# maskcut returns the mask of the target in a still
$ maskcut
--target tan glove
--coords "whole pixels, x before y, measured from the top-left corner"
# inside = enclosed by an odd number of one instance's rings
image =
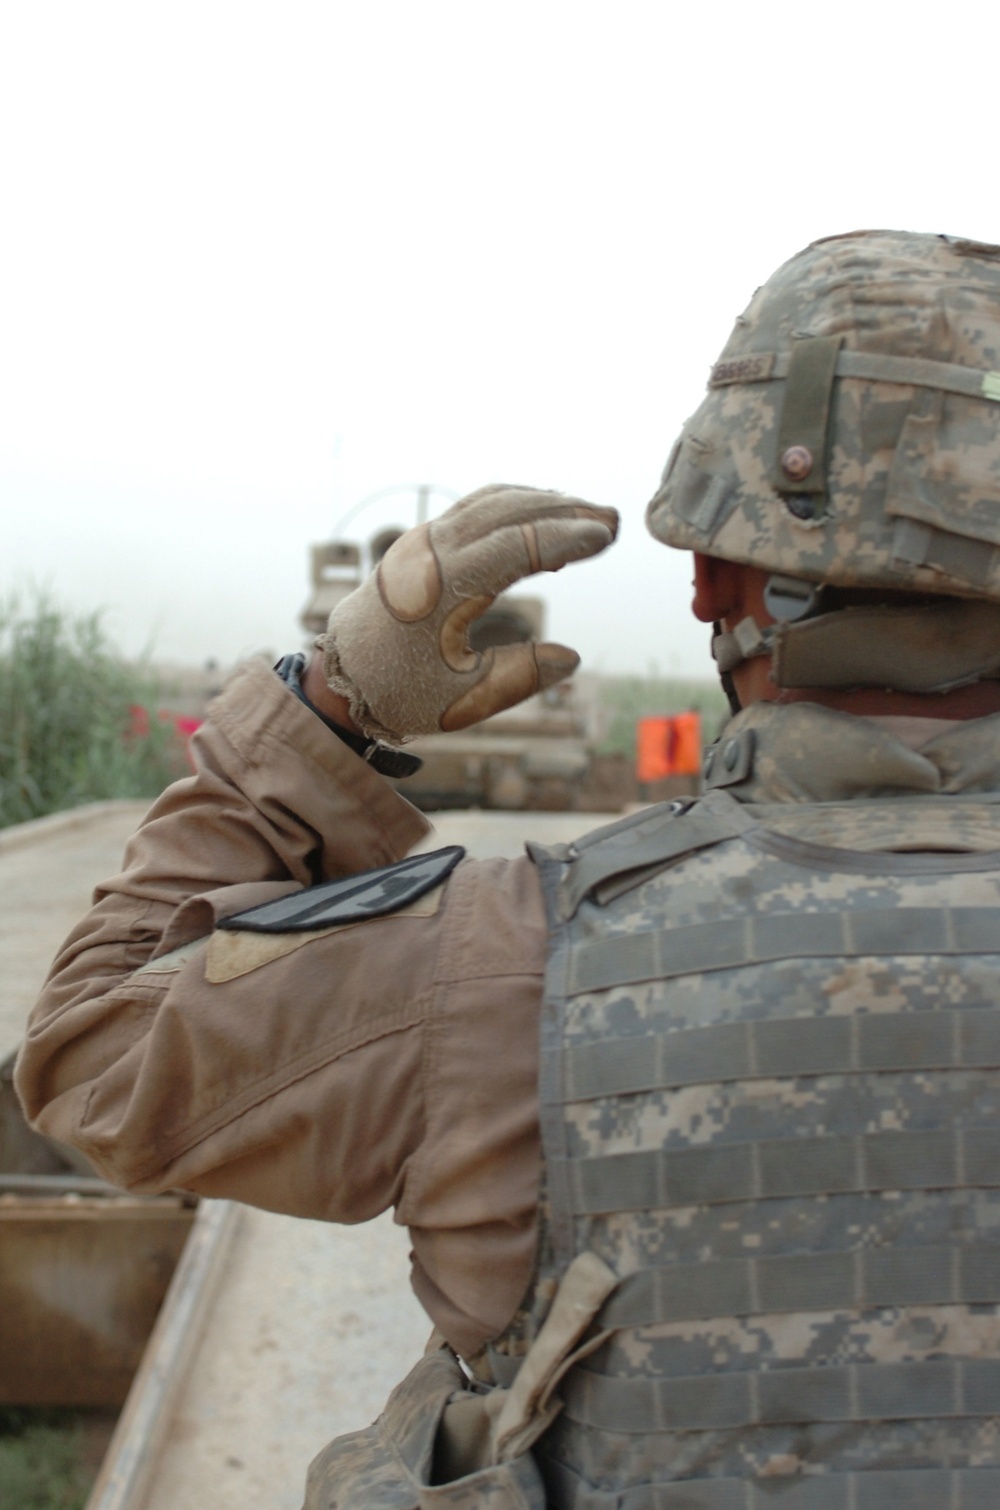
[[[522,643],[476,652],[468,644],[468,626],[488,608],[498,594],[520,578],[597,554],[613,541],[619,524],[617,512],[549,491],[502,485],[483,488],[460,501],[439,518],[410,530],[390,548],[371,577],[331,612],[327,633],[315,642],[323,652],[323,668],[330,688],[348,699],[352,716],[366,734],[398,745],[414,735],[465,728],[569,676],[580,661],[574,650],[553,643]]]

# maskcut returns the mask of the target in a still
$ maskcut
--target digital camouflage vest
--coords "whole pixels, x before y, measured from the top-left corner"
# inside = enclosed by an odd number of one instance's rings
[[[961,798],[934,808],[938,852],[858,852],[828,847],[767,828],[722,790],[687,808],[654,808],[566,848],[532,851],[543,875],[553,939],[542,1038],[541,1096],[547,1191],[535,1300],[492,1351],[501,1383],[535,1330],[559,1277],[575,1254],[594,1251],[621,1279],[596,1322],[606,1339],[561,1382],[562,1411],[535,1449],[551,1505],[570,1510],[996,1510],[1000,1495],[1000,854],[948,852],[949,812],[961,825]],[[893,828],[904,851],[906,814],[923,803],[868,802],[872,822]]]

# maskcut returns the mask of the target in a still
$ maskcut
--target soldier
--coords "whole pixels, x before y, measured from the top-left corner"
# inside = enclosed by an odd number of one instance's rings
[[[695,551],[695,614],[716,624],[714,647],[736,715],[706,759],[703,798],[645,810],[575,844],[510,861],[471,862],[452,850],[397,863],[424,831],[423,821],[376,774],[410,734],[465,725],[566,672],[573,657],[556,646],[471,655],[464,629],[502,585],[603,548],[615,530],[610,512],[548,494],[489,489],[399,540],[372,581],[339,607],[305,676],[250,667],[220,699],[199,741],[197,775],[163,795],[54,967],[21,1057],[18,1086],[36,1126],[83,1149],[108,1178],[142,1191],[177,1185],[327,1220],[362,1219],[392,1204],[413,1235],[415,1289],[436,1325],[435,1345],[393,1396],[378,1426],[327,1447],[309,1470],[308,1507],[510,1506],[592,1510],[980,1510],[1000,1504],[1000,745],[1000,248],[946,238],[875,231],[818,242],[783,267],[755,296],[711,374],[707,397],[682,434],[647,516],[656,539]]]

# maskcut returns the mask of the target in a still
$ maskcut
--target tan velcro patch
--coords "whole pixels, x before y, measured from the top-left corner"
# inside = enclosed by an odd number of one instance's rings
[[[320,930],[280,934],[233,930],[217,931],[211,936],[206,959],[206,978],[210,983],[217,984],[238,978],[290,954],[316,940],[347,930],[387,923],[399,917],[433,916],[439,909],[443,892],[443,884],[398,911],[372,918],[332,925]]]
[[[175,949],[145,964],[135,971],[135,975],[161,974],[177,972],[207,941],[202,937],[187,942]]]

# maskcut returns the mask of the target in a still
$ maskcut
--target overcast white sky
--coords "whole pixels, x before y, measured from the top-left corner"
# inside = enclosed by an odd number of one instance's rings
[[[588,668],[709,674],[705,629],[689,620],[689,563],[647,539],[641,517],[677,429],[699,401],[708,368],[757,283],[814,237],[872,225],[949,232],[1000,242],[994,88],[998,22],[987,4],[673,4],[650,0],[481,0],[176,1],[0,0],[0,499],[4,532],[0,591],[35,581],[74,609],[102,608],[121,648],[190,662],[298,647],[309,543],[327,537],[358,500],[393,483],[428,482],[459,492],[499,479],[562,488],[624,510],[622,540],[607,556],[544,581],[552,636],[577,646]],[[358,517],[361,532],[413,518],[404,495]]]

